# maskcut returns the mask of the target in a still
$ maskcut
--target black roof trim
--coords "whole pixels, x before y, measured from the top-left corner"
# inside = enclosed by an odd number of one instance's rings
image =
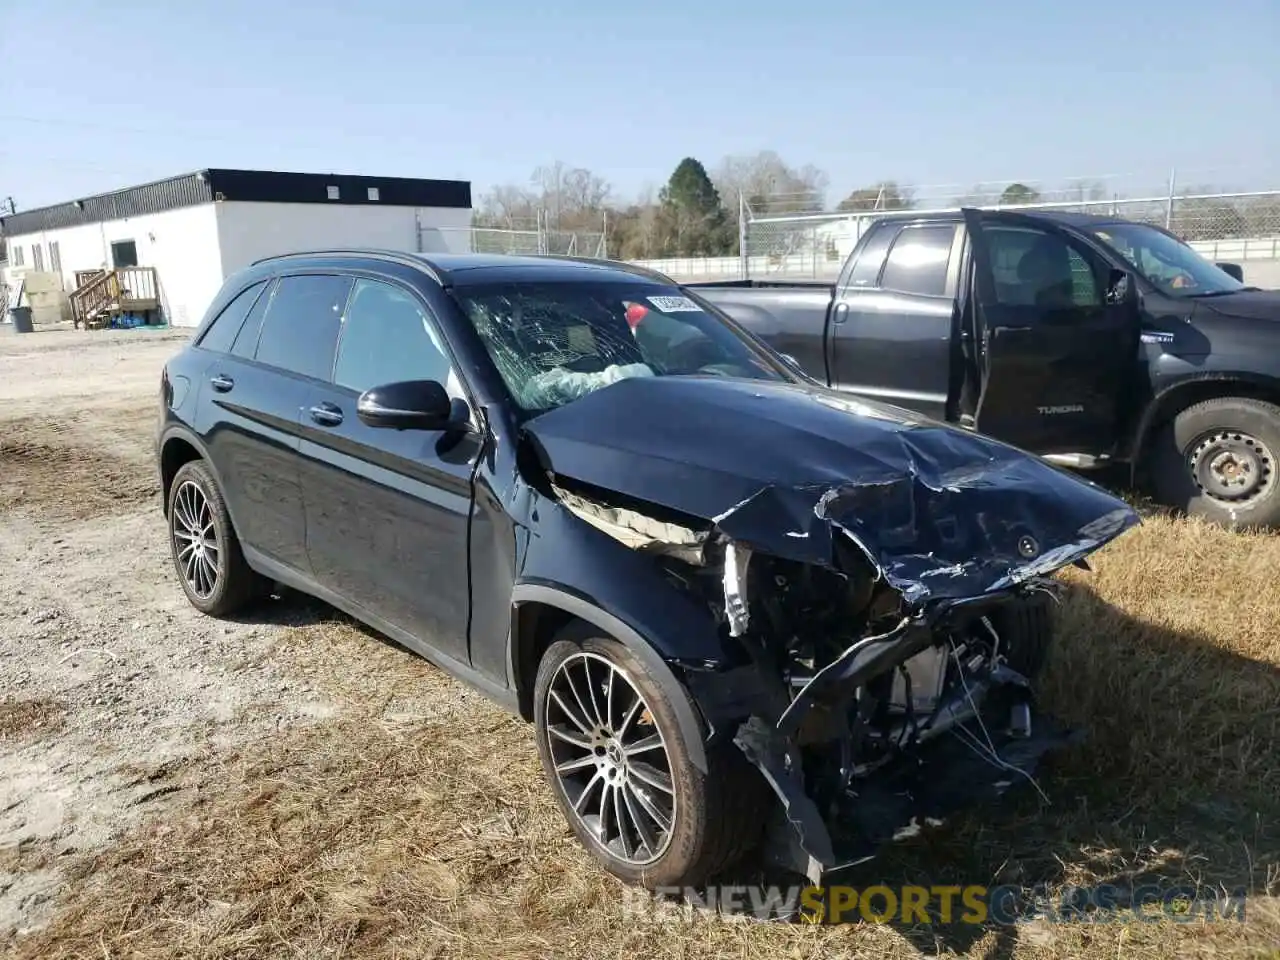
[[[400,264],[425,271],[444,287],[456,282],[458,273],[479,270],[519,270],[530,267],[577,266],[598,271],[626,274],[673,286],[679,285],[674,280],[656,270],[621,261],[566,255],[510,255],[475,253],[450,253],[446,254],[414,253],[383,248],[329,248],[292,252],[265,257],[254,262],[251,267],[292,260],[338,261],[365,258]]]
[[[1078,227],[1132,223],[1164,229],[1158,225],[1142,221],[1129,220],[1116,214],[1088,213],[1064,208],[1045,207],[1031,208],[1005,207],[971,207],[959,209],[929,212],[908,210],[870,211],[873,222],[888,221],[910,224],[914,223],[925,224],[962,222],[966,208],[982,214],[1008,214]]]
[[[469,181],[211,168],[69,202],[23,211],[0,219],[0,228],[6,236],[13,236],[159,212],[216,201],[432,207],[468,210],[472,205],[471,185]],[[329,199],[328,188],[338,188],[338,199]],[[377,188],[378,200],[369,199],[369,188]]]
[[[657,270],[625,261],[609,259],[592,258],[572,255],[544,254],[537,256],[541,259],[608,267],[617,270],[672,285],[679,285],[671,277]]]
[[[429,272],[437,282],[444,284],[444,274],[433,265],[425,255],[382,248],[332,248],[316,250],[292,252],[270,256],[254,261],[250,266],[255,267],[269,263],[293,259],[337,260],[352,258],[369,258],[392,262]]]

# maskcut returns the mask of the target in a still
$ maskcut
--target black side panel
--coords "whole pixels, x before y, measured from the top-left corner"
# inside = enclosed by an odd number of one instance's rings
[[[306,504],[306,546],[314,576],[319,584],[411,634],[454,659],[466,663],[469,602],[468,533],[471,510],[471,480],[478,451],[477,436],[448,436],[437,431],[380,429],[363,424],[356,414],[356,393],[337,386],[315,384],[311,390],[303,418],[299,468]],[[316,410],[326,411],[327,419],[315,419]]]
[[[983,378],[976,423],[980,431],[1034,452],[1104,456],[1117,452],[1121,434],[1122,412],[1138,370],[1138,313],[1136,297],[1113,303],[1107,294],[1109,264],[1069,233],[1047,222],[1011,214],[970,212],[965,213],[974,260]]]
[[[224,485],[222,489],[242,541],[273,560],[303,571],[308,569],[305,547],[305,521],[297,468],[300,412],[311,388],[307,382],[231,356],[222,356],[209,363],[201,389],[196,430],[206,441],[211,459]]]
[[[670,575],[664,574],[654,558],[634,551],[569,513],[564,507],[536,496],[537,533],[531,538],[518,582],[551,586],[580,597],[620,619],[648,641],[663,659],[702,664],[724,661],[727,655],[709,605],[679,588],[681,584]]]

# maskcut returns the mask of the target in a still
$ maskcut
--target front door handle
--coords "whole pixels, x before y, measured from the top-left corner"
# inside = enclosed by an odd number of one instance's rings
[[[324,402],[310,408],[310,414],[313,421],[324,426],[337,426],[343,422],[343,413],[336,405],[328,402]]]
[[[842,324],[846,322],[848,315],[848,303],[841,302],[834,305],[832,312],[831,324]]]
[[[218,374],[211,378],[210,384],[215,391],[222,393],[230,391],[234,385],[234,381],[230,378],[222,374]]]

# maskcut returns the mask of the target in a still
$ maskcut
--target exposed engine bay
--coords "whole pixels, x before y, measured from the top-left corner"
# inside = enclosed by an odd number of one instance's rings
[[[1038,574],[992,593],[929,604],[912,604],[886,577],[852,536],[837,536],[831,567],[770,556],[715,533],[628,507],[614,506],[556,483],[555,497],[575,515],[635,550],[652,554],[670,576],[704,597],[749,664],[732,674],[729,713],[747,714],[737,730],[725,731],[763,774],[781,800],[783,817],[771,839],[774,859],[816,881],[825,872],[865,860],[879,843],[917,829],[960,799],[954,783],[941,804],[902,802],[915,790],[900,777],[905,770],[923,773],[927,746],[947,733],[972,771],[958,774],[968,788],[984,779],[998,793],[1020,779],[1030,782],[1036,756],[1064,740],[1056,728],[1035,742],[1031,682],[1048,638],[1017,633],[1006,613],[1022,604],[1044,610],[1055,594],[1054,582]],[[879,775],[897,763],[899,776],[885,780]],[[724,688],[706,697],[724,702]]]
[[[761,773],[781,802],[767,841],[775,860],[811,878],[870,857],[878,845],[960,807],[993,799],[1014,783],[1030,784],[1037,760],[1068,735],[1035,712],[1030,682],[1045,655],[1051,631],[1052,573],[1076,563],[1138,522],[1135,511],[1107,492],[997,441],[928,422],[915,423],[872,404],[799,386],[674,377],[626,379],[532,420],[527,428],[553,500],[579,519],[651,561],[676,592],[708,612],[724,655],[703,663],[672,659],[716,741],[730,740]]]

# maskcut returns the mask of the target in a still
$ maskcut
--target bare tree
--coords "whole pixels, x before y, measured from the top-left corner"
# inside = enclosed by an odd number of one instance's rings
[[[902,187],[895,181],[887,180],[862,188],[856,189],[840,202],[836,209],[841,212],[855,211],[894,210],[910,209],[915,205],[911,189]]]
[[[812,212],[822,208],[829,179],[826,173],[812,165],[793,168],[774,151],[764,150],[753,155],[725,157],[712,175],[712,179],[729,212],[735,216],[739,196],[743,196],[755,211],[762,213]]]
[[[477,226],[499,227],[508,229],[532,228],[536,219],[536,198],[529,190],[513,185],[499,185],[482,195],[476,207],[474,219]]]

